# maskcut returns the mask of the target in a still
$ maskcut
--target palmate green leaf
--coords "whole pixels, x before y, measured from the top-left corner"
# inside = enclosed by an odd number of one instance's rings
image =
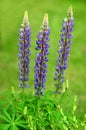
[[[25,124],[27,123],[23,120],[20,120],[14,123],[18,124]]]
[[[19,130],[17,126],[16,125],[12,125],[14,126],[11,126],[9,130]]]
[[[15,122],[17,122],[21,120],[22,116],[23,115],[19,115],[15,120]]]
[[[26,122],[21,120],[17,122],[16,123],[17,126],[22,126],[20,127],[26,128]]]
[[[12,113],[12,121],[16,120],[15,119],[15,115],[16,117],[15,113]]]
[[[16,117],[16,111],[14,107],[12,107],[12,115],[11,113],[12,117],[11,116],[12,120],[13,121],[14,121]]]
[[[5,122],[9,123],[10,121],[8,118],[2,115],[0,115],[0,119]]]
[[[6,103],[5,104],[4,111],[6,111],[10,108],[10,104]]]
[[[5,110],[4,113],[9,121],[10,121],[11,123],[12,119],[9,114],[9,112],[8,114]]]
[[[16,126],[21,127],[26,129],[27,127],[26,123],[25,125],[24,125],[20,123],[21,124],[16,124]]]
[[[10,124],[0,124],[0,130],[8,130],[10,126]]]
[[[22,126],[20,127],[27,128],[25,127],[26,123],[24,120],[21,120],[22,116],[23,115],[21,115],[17,117],[15,121],[15,124],[18,126]]]

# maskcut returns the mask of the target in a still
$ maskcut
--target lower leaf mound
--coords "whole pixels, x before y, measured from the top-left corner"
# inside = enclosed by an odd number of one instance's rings
[[[0,104],[0,130],[85,130],[86,128],[85,120],[86,116],[82,122],[79,118],[79,117],[76,116],[75,112],[77,107],[76,104],[76,97],[71,99],[67,91],[60,97],[57,98],[60,100],[56,100],[58,99],[54,97],[55,95],[50,91],[49,91],[45,93],[45,95],[40,97],[32,95],[28,95],[27,93],[19,93],[15,94],[10,92],[11,93],[4,94],[9,98],[1,99]],[[71,101],[68,101],[69,100]]]

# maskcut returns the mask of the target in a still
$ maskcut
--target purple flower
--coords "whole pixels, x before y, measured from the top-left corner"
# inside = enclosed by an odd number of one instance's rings
[[[19,33],[19,45],[18,43],[19,48],[19,52],[18,57],[19,55],[19,62],[20,60],[19,65],[19,75],[20,85],[18,85],[22,88],[26,88],[29,86],[25,83],[28,81],[29,65],[30,61],[29,55],[30,57],[30,49],[29,51],[30,43],[30,32],[31,34],[30,30],[30,26],[28,20],[28,14],[26,10],[25,12],[23,22],[21,25],[21,27]]]
[[[44,16],[43,23],[41,27],[40,33],[39,31],[37,38],[39,39],[36,41],[36,50],[39,51],[36,55],[37,56],[35,62],[35,81],[34,85],[36,90],[36,93],[34,94],[39,95],[43,95],[44,90],[45,86],[44,84],[46,81],[46,77],[47,69],[46,71],[47,66],[46,62],[48,62],[48,60],[47,55],[49,54],[48,50],[49,46],[48,44],[50,31],[48,24],[48,14],[45,14]]]
[[[61,91],[63,87],[63,82],[65,81],[64,74],[64,73],[67,68],[67,63],[69,55],[70,47],[71,42],[72,44],[71,37],[72,39],[72,34],[71,34],[73,30],[74,22],[73,14],[71,5],[68,10],[67,19],[66,17],[63,21],[61,33],[60,37],[61,37],[60,41],[60,45],[58,53],[59,53],[58,56],[58,58],[56,64],[56,70],[54,79],[56,83],[55,82],[56,89],[56,93],[59,92],[57,93],[61,93]]]

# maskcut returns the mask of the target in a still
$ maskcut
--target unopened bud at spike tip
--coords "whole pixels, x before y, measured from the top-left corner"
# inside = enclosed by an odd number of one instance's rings
[[[66,15],[70,18],[73,18],[73,13],[72,6],[73,5],[69,6],[68,10],[68,14]]]
[[[48,14],[46,12],[44,15],[43,22],[41,28],[45,30],[48,28]]]
[[[26,10],[24,13],[23,23],[28,24],[29,24],[28,17],[28,12]]]
[[[48,14],[46,12],[44,15],[43,23],[46,22],[48,23]]]

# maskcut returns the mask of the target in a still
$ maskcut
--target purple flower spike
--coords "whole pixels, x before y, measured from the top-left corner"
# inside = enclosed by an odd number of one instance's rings
[[[64,76],[64,72],[67,68],[67,63],[69,55],[70,45],[72,43],[71,38],[72,38],[72,34],[71,34],[73,30],[74,22],[72,7],[70,6],[68,10],[67,18],[64,19],[63,22],[61,33],[60,37],[61,37],[60,41],[60,45],[58,53],[59,53],[58,55],[58,59],[56,63],[56,70],[54,80],[57,82],[55,83],[56,89],[56,93],[61,93],[61,91],[63,88],[63,83],[65,80]]]
[[[19,33],[19,45],[18,43],[19,47],[19,52],[18,57],[19,55],[19,62],[20,60],[19,65],[19,77],[20,83],[19,87],[22,88],[26,88],[29,86],[25,83],[28,81],[29,65],[30,61],[29,55],[30,57],[30,49],[29,51],[30,43],[30,32],[31,34],[30,30],[30,26],[28,20],[28,14],[26,10],[25,12],[23,22],[21,25],[21,27]]]
[[[36,50],[40,52],[37,53],[37,56],[35,62],[35,81],[34,86],[35,84],[36,93],[34,94],[39,95],[43,95],[44,90],[45,86],[44,84],[46,81],[46,77],[47,69],[46,71],[47,66],[46,62],[48,62],[48,60],[47,55],[49,54],[48,50],[49,46],[48,44],[50,31],[48,24],[48,14],[45,14],[44,16],[43,23],[41,27],[40,33],[39,31],[37,38],[39,39],[36,41],[37,47],[36,45]]]

